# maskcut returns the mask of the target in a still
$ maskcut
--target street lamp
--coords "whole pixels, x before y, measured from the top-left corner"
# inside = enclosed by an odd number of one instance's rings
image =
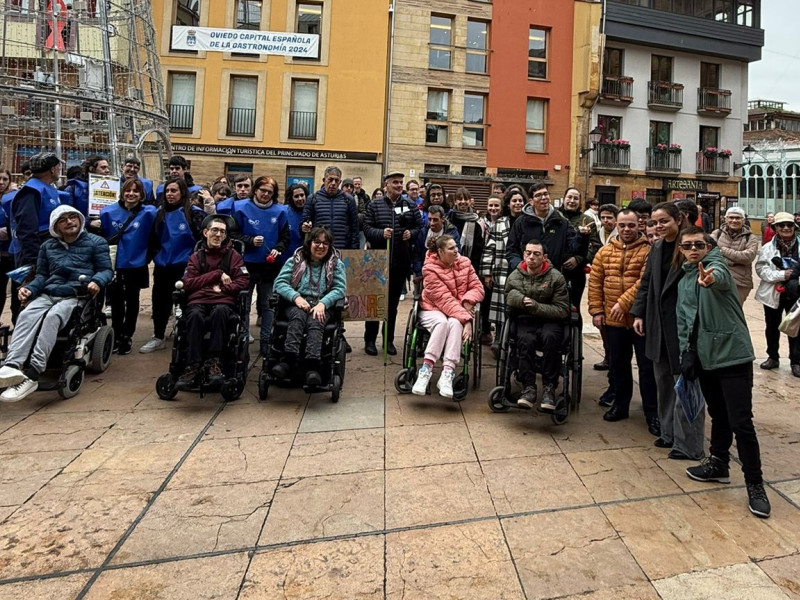
[[[734,171],[738,169],[751,164],[753,156],[756,154],[756,150],[749,144],[743,149],[743,157],[746,161],[742,163],[734,163],[733,168]]]
[[[580,155],[581,159],[595,149],[597,143],[599,143],[602,138],[603,132],[599,127],[595,127],[588,135],[589,142],[592,146],[589,148],[585,148],[581,149]]]

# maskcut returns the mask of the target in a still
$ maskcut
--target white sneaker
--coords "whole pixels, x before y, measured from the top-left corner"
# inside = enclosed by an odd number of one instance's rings
[[[399,302],[400,300],[401,302],[405,300],[405,294],[401,294],[399,298]]]
[[[437,385],[440,395],[446,398],[453,398],[453,389],[454,371],[450,369],[443,371],[438,381]]]
[[[253,344],[255,342],[255,338],[251,335],[248,335],[248,342],[249,344]]]
[[[38,389],[38,382],[25,377],[23,381],[5,390],[0,396],[0,401],[9,403],[21,401],[29,395]]]
[[[426,395],[429,382],[432,376],[432,369],[422,366],[418,372],[416,381],[412,389],[412,393],[416,395]]]
[[[19,383],[25,379],[26,377],[23,372],[18,369],[8,366],[0,367],[0,388],[10,387]]]
[[[139,353],[143,353],[145,354],[155,352],[153,351],[161,350],[166,348],[166,340],[154,337],[147,342],[139,349]]]

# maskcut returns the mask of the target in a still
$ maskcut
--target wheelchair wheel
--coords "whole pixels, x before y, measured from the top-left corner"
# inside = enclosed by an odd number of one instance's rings
[[[229,379],[224,381],[220,390],[222,397],[225,402],[229,402],[237,400],[240,396],[243,390],[243,389],[239,382],[235,379]]]
[[[573,329],[573,354],[571,358],[572,362],[571,379],[570,385],[571,389],[571,408],[576,409],[580,403],[582,391],[583,339],[579,329]]]
[[[258,394],[259,400],[263,400],[267,399],[269,387],[268,377],[266,373],[262,370],[259,374],[258,383]]]
[[[90,372],[97,373],[101,373],[107,370],[110,363],[114,345],[114,334],[113,329],[109,326],[103,326],[97,332],[93,341],[87,368]]]
[[[567,421],[570,410],[570,400],[568,394],[566,397],[562,395],[558,397],[556,410],[551,413],[552,422],[556,425],[562,425]]]
[[[481,376],[482,362],[482,346],[479,342],[478,344],[472,344],[473,356],[472,388],[476,390],[479,388]]]
[[[394,383],[396,390],[401,394],[411,394],[416,373],[415,370],[406,368],[400,371],[395,378]]]
[[[496,364],[496,386],[504,387],[505,381],[505,375],[506,364],[509,359],[509,348],[510,326],[510,319],[507,317],[503,324],[500,336],[499,349],[499,355]]]
[[[510,408],[504,404],[503,400],[505,391],[503,386],[497,386],[490,391],[488,399],[489,406],[493,413],[506,413]]]
[[[156,390],[157,394],[160,399],[169,401],[174,399],[177,393],[177,389],[175,385],[175,380],[172,374],[168,373],[159,377],[156,382]]]
[[[67,367],[64,377],[64,385],[58,387],[58,392],[61,397],[65,399],[71,398],[77,395],[82,385],[84,377],[84,372],[82,368],[76,365],[71,365]]]
[[[461,373],[454,378],[453,385],[453,401],[460,402],[464,400],[468,392],[469,386],[469,375]]]
[[[403,348],[403,352],[402,363],[403,367],[409,367],[408,361],[412,351],[412,346],[416,341],[415,336],[413,335],[417,320],[416,307],[416,302],[413,307],[409,312],[409,317],[406,326]]]
[[[339,400],[342,384],[342,378],[337,374],[333,376],[331,388],[331,401],[336,404]]]

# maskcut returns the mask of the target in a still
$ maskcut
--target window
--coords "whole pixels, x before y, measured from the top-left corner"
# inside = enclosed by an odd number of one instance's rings
[[[466,71],[472,73],[487,73],[487,62],[488,34],[489,24],[483,21],[467,20],[467,27],[466,66]]]
[[[671,141],[671,123],[667,122],[650,121],[649,132],[649,145],[652,149],[661,144],[669,145]]]
[[[424,172],[430,174],[448,174],[450,171],[450,166],[445,164],[438,164],[424,163]]]
[[[716,127],[701,126],[700,129],[699,139],[700,145],[699,150],[703,150],[706,148],[719,148],[719,135],[720,129]]]
[[[196,77],[194,73],[174,73],[168,73],[169,101],[168,108],[170,131],[191,133],[193,129],[195,95]]]
[[[485,128],[484,124],[485,118],[485,96],[480,94],[464,93],[464,124],[462,138],[462,147],[468,147],[481,148],[485,146],[484,140]]]
[[[615,140],[621,139],[621,131],[622,117],[603,115],[598,115],[598,128],[602,131],[603,135],[601,139],[601,143],[608,142]]]
[[[528,67],[528,77],[534,79],[546,79],[548,71],[547,66],[547,54],[548,32],[547,30],[535,27],[529,27],[529,34]]]
[[[732,23],[734,22],[733,5],[733,0],[714,0],[714,20],[721,22]]]
[[[623,76],[623,50],[615,48],[605,48],[604,52],[603,69],[603,75],[611,77],[619,77]]]
[[[754,4],[755,0],[738,0],[737,5],[736,24],[743,26],[754,27],[755,25],[754,21],[755,13]]]
[[[453,17],[441,16],[432,14],[430,21],[430,31],[429,68],[451,70],[451,54]]]
[[[251,137],[255,135],[256,104],[258,81],[257,77],[241,76],[231,76],[230,85],[230,98],[228,112],[227,135]]]
[[[448,123],[450,92],[445,90],[438,90],[428,89],[426,121],[426,144],[444,145],[448,145]]]
[[[546,127],[545,129],[547,101],[539,99],[527,99],[526,126],[526,142],[525,149],[529,152],[545,152],[546,143]]]
[[[720,65],[712,63],[701,62],[700,69],[700,87],[705,88],[718,89],[720,84]]]
[[[287,187],[297,183],[305,185],[309,193],[313,193],[315,186],[315,171],[314,167],[296,166],[287,166],[286,171],[286,181]]]
[[[292,80],[292,91],[289,130],[289,137],[297,139],[317,139],[317,117],[318,81],[298,80]]]
[[[236,21],[235,28],[243,30],[260,30],[262,7],[262,0],[237,0],[236,5]]]
[[[7,3],[9,14],[16,16],[29,16],[34,9],[33,4],[34,0],[8,0]]]
[[[181,26],[198,27],[200,23],[200,0],[175,0],[174,9],[174,20],[173,24],[176,26]],[[180,52],[197,54],[197,50],[185,50],[172,48],[172,43],[170,43],[170,48],[172,52]]]
[[[673,61],[672,57],[653,55],[651,57],[651,81],[658,82],[672,82],[672,67]]]
[[[233,187],[233,183],[236,176],[242,174],[246,174],[252,178],[253,172],[253,164],[231,163],[225,163],[224,168],[225,175],[228,180],[230,186]]]
[[[296,32],[299,33],[321,35],[322,25],[322,12],[323,8],[322,4],[312,3],[297,3],[297,13]],[[314,58],[294,57],[294,60],[319,60],[319,57]],[[322,44],[320,38],[320,49]]]

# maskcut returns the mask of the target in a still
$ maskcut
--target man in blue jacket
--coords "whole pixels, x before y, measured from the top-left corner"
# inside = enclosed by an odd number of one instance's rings
[[[159,206],[164,202],[164,189],[168,181],[178,179],[184,179],[187,186],[189,195],[193,194],[203,188],[199,185],[195,184],[191,175],[188,170],[189,166],[185,158],[179,155],[173,155],[168,162],[168,180],[158,185],[155,195],[156,197],[156,205]]]
[[[129,156],[125,158],[123,166],[123,175],[120,181],[120,190],[127,179],[139,179],[143,184],[145,191],[145,196],[142,203],[146,205],[151,205],[155,204],[155,197],[153,189],[153,181],[139,176],[139,172],[141,167],[141,161],[134,156]]]
[[[334,246],[338,249],[359,249],[359,234],[358,207],[353,197],[338,188],[343,174],[338,167],[330,166],[325,169],[323,180],[323,187],[306,200],[303,212],[303,232],[308,233],[312,227],[325,227],[331,230],[334,240]]]
[[[102,238],[84,231],[84,217],[76,208],[63,204],[51,212],[49,230],[53,237],[42,244],[38,257],[35,279],[19,289],[19,299],[27,305],[20,314],[10,342],[5,364],[0,370],[0,387],[8,387],[0,396],[2,402],[18,402],[37,390],[39,376],[45,369],[50,355],[55,345],[58,332],[64,327],[78,302],[75,289],[82,274],[89,278],[88,291],[94,297],[111,281],[113,274],[107,242]]]
[[[73,179],[69,179],[65,188],[67,203],[76,208],[86,217],[88,217],[89,199],[89,179],[91,174],[102,175],[109,175],[111,172],[108,161],[105,157],[98,155],[91,155],[85,159],[81,167],[81,174]]]

